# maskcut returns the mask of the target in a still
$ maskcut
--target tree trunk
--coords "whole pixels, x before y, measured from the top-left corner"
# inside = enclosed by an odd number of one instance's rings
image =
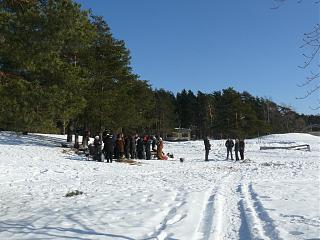
[[[65,120],[63,120],[61,132],[62,135],[65,135],[66,133],[66,126],[65,128],[66,125]]]
[[[70,120],[67,126],[67,142],[72,142],[72,131],[71,126],[72,124]]]
[[[79,135],[78,122],[77,124],[78,120],[75,124],[74,128],[75,130],[75,141],[74,148],[79,149],[80,144],[79,143]]]
[[[83,130],[83,134],[82,143],[83,147],[86,148],[88,147],[88,141],[90,136],[90,132],[89,132],[87,123],[85,122]]]
[[[76,130],[75,137],[75,141],[74,148],[79,149],[79,134]]]

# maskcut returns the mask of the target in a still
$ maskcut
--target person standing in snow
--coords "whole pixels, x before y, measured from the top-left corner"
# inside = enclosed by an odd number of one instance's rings
[[[239,139],[235,139],[235,143],[234,148],[236,161],[240,160],[239,159],[239,154],[238,156],[239,148]]]
[[[156,136],[152,136],[152,151],[156,152],[157,141],[157,137]]]
[[[244,160],[244,154],[245,144],[244,139],[240,139],[239,142],[239,149],[241,160]]]
[[[135,136],[132,136],[130,140],[130,153],[131,159],[135,159],[136,157],[136,141]]]
[[[106,134],[106,135],[103,141],[104,141],[104,152],[105,158],[107,161],[107,163],[112,163],[113,158],[113,154],[114,146],[112,136],[111,136],[108,134]]]
[[[145,136],[144,142],[145,140],[145,146],[146,160],[150,160],[151,158],[151,151],[150,149],[151,145],[151,141],[152,141],[149,136]]]
[[[117,159],[119,159],[123,158],[124,152],[124,141],[122,136],[123,136],[122,134],[118,134],[116,142],[116,146],[117,152],[118,154]]]
[[[144,159],[144,153],[145,149],[143,140],[140,136],[137,140],[137,153],[138,159]]]
[[[229,154],[230,152],[231,160],[233,160],[232,151],[232,149],[234,145],[234,143],[232,139],[228,138],[225,144],[225,145],[227,149],[227,161],[229,158]]]
[[[211,145],[209,141],[208,137],[206,137],[204,138],[205,152],[205,161],[208,161],[208,157],[210,149],[211,149]]]
[[[124,140],[124,144],[125,158],[129,159],[130,151],[130,144],[131,136],[126,136]]]
[[[102,152],[102,144],[99,136],[97,135],[94,139],[93,145],[95,150],[94,153],[95,151],[93,158],[95,160],[101,162],[102,160],[101,156]]]

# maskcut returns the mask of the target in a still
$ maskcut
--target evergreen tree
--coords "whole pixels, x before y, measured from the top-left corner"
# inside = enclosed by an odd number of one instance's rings
[[[197,98],[196,119],[196,124],[197,128],[196,135],[198,138],[202,138],[206,136],[212,136],[213,134],[212,130],[213,124],[215,117],[214,99],[213,99],[212,95],[203,93],[199,90],[197,94]]]
[[[181,93],[177,93],[177,108],[180,125],[180,127],[185,128],[194,128],[196,121],[196,112],[197,102],[196,97],[192,91],[190,89],[188,92],[184,89]]]
[[[173,130],[174,128],[179,127],[177,121],[176,99],[173,93],[165,90],[164,89],[154,90],[155,106],[155,112],[154,112],[156,120],[155,125],[155,131],[158,135],[165,136]]]
[[[87,12],[80,10],[80,6],[68,0],[46,1],[15,1],[3,0],[0,6],[0,30],[2,37],[0,55],[0,62],[1,80],[4,85],[9,82],[29,84],[29,88],[19,88],[16,98],[21,98],[20,101],[15,101],[18,105],[16,108],[18,112],[29,107],[26,114],[17,114],[17,118],[27,118],[29,122],[24,122],[24,129],[35,131],[47,128],[54,128],[56,118],[65,122],[72,118],[80,112],[84,106],[84,99],[78,96],[78,86],[81,86],[81,77],[80,72],[75,63],[76,54],[82,50],[88,43],[88,39],[91,36],[90,31],[91,27],[87,17]],[[26,94],[30,97],[28,106],[20,106]],[[33,91],[37,91],[37,93],[30,94]],[[22,122],[18,120],[9,122]],[[21,92],[26,90],[28,93]]]

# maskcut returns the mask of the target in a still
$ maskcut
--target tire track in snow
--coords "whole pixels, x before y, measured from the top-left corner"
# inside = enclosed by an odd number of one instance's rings
[[[242,209],[243,214],[241,219],[243,223],[242,225],[248,229],[242,229],[240,233],[250,233],[251,239],[281,239],[279,233],[274,224],[272,219],[270,217],[267,212],[264,208],[261,202],[257,197],[258,196],[254,191],[251,183],[248,185],[242,185],[238,188],[242,198],[239,203],[240,207],[240,211]],[[246,236],[240,236],[241,239]]]
[[[225,216],[227,197],[230,194],[227,194],[228,190],[228,184],[230,180],[232,173],[228,173],[221,178],[220,185],[213,189],[210,193],[205,203],[205,207],[196,232],[195,239],[201,239],[206,240],[213,239],[217,240],[222,239],[224,234],[225,220]]]
[[[202,218],[199,223],[198,229],[196,233],[195,239],[209,239],[213,221],[214,207],[214,200],[216,192],[216,188],[212,190],[212,191],[209,195],[208,199],[206,201],[206,205],[204,210],[203,211]]]

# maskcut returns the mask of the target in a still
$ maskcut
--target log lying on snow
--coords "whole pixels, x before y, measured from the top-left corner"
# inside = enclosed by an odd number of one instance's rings
[[[296,150],[305,150],[310,151],[310,145],[306,144],[302,144],[304,145],[287,146],[287,147],[282,146],[276,147],[264,146],[260,147],[260,150],[264,150],[277,149]]]
[[[66,148],[73,148],[74,146],[74,144],[73,143],[63,142],[61,143],[61,147]]]
[[[135,161],[137,160],[122,158],[124,159],[118,159],[114,161],[116,162],[127,163],[131,165],[141,165],[141,162],[139,161]]]

